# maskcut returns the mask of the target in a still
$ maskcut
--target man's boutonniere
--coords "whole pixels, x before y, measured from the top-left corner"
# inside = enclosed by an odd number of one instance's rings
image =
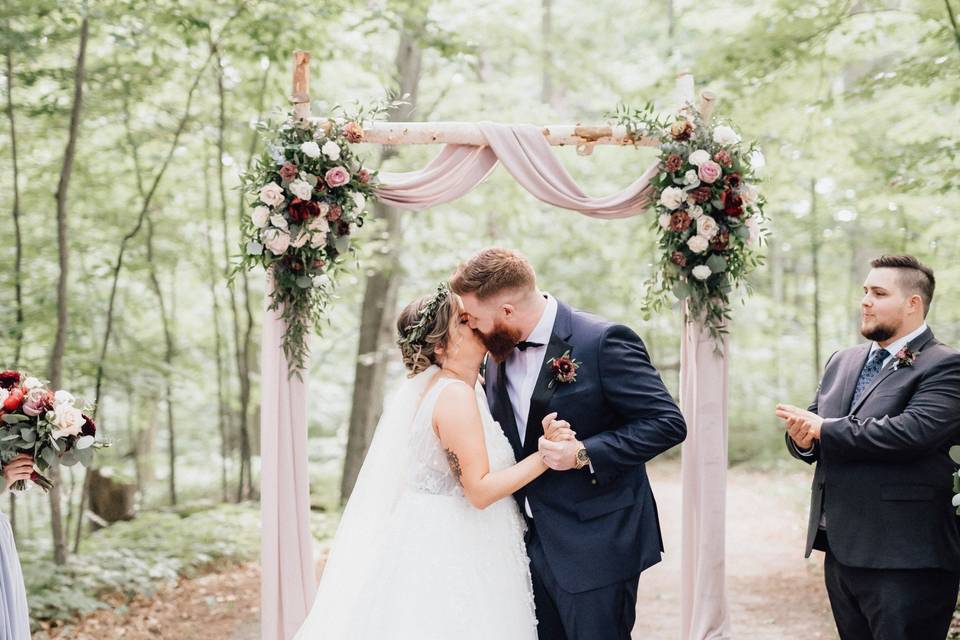
[[[899,350],[894,357],[895,359],[894,371],[902,367],[912,367],[916,359],[916,355],[907,347],[905,346]]]
[[[558,383],[564,384],[572,382],[576,380],[576,373],[581,363],[572,357],[568,349],[561,356],[553,358],[547,362],[553,377],[547,387],[551,389]]]

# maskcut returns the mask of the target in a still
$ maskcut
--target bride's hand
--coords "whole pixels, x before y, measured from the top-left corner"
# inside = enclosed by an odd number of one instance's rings
[[[561,441],[571,440],[575,439],[576,434],[572,429],[570,425],[566,420],[555,420],[556,413],[551,413],[544,419],[544,435],[546,439],[554,442]],[[549,422],[547,418],[550,418]]]

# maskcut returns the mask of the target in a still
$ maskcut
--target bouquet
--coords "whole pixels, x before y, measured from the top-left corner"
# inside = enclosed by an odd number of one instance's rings
[[[87,467],[91,464],[94,450],[110,445],[96,439],[96,424],[85,412],[91,408],[80,409],[74,396],[66,390],[51,391],[41,380],[18,371],[7,370],[0,373],[0,464],[7,464],[19,454],[28,454],[34,459],[34,471],[30,479],[47,492],[53,485],[44,473],[57,464],[69,466],[79,463]],[[27,489],[25,480],[18,480],[11,488],[20,491]]]

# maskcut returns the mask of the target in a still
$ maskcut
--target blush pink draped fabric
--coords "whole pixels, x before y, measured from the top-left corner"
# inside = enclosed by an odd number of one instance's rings
[[[263,524],[262,557],[262,640],[289,640],[307,615],[315,590],[311,540],[308,523],[309,507],[306,449],[305,383],[286,376],[287,363],[280,346],[285,326],[278,314],[265,311],[262,362],[261,446],[262,450],[261,495]],[[376,196],[385,203],[403,209],[423,209],[456,200],[484,181],[499,163],[531,194],[547,204],[597,218],[610,219],[628,217],[645,212],[651,194],[650,181],[659,171],[655,162],[634,182],[618,193],[596,198],[586,195],[557,159],[538,126],[479,123],[489,146],[448,145],[422,170],[404,173],[381,172]],[[708,391],[725,373],[724,363],[701,345],[685,354],[681,369],[684,412],[692,427],[684,458],[684,483],[703,491],[713,486],[720,512],[700,521],[695,514],[684,515],[685,553],[689,552],[685,537],[689,525],[696,540],[716,540],[723,529],[723,485],[726,451],[715,438],[698,445],[696,462],[685,462],[692,440],[697,440],[701,424],[726,424],[725,401],[718,405],[716,394]],[[697,562],[712,577],[705,589],[691,588],[710,597],[715,587],[722,589],[722,553],[722,534],[719,565]]]

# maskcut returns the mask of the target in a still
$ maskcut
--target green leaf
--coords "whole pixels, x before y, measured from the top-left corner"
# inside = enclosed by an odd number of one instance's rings
[[[17,414],[4,414],[2,417],[3,422],[7,424],[16,424],[31,420],[28,416]]]
[[[32,443],[36,441],[36,433],[34,430],[26,428],[20,428],[20,434],[24,441],[28,443]]]
[[[57,462],[57,457],[56,453],[52,448],[48,447],[43,447],[40,452],[40,456],[45,463],[50,467],[54,466]]]
[[[720,254],[714,254],[707,259],[706,263],[713,273],[724,273],[727,268],[727,262]]]
[[[672,290],[673,294],[677,299],[681,301],[690,296],[692,291],[690,287],[687,283],[682,281],[678,281],[678,282],[674,284]]]

